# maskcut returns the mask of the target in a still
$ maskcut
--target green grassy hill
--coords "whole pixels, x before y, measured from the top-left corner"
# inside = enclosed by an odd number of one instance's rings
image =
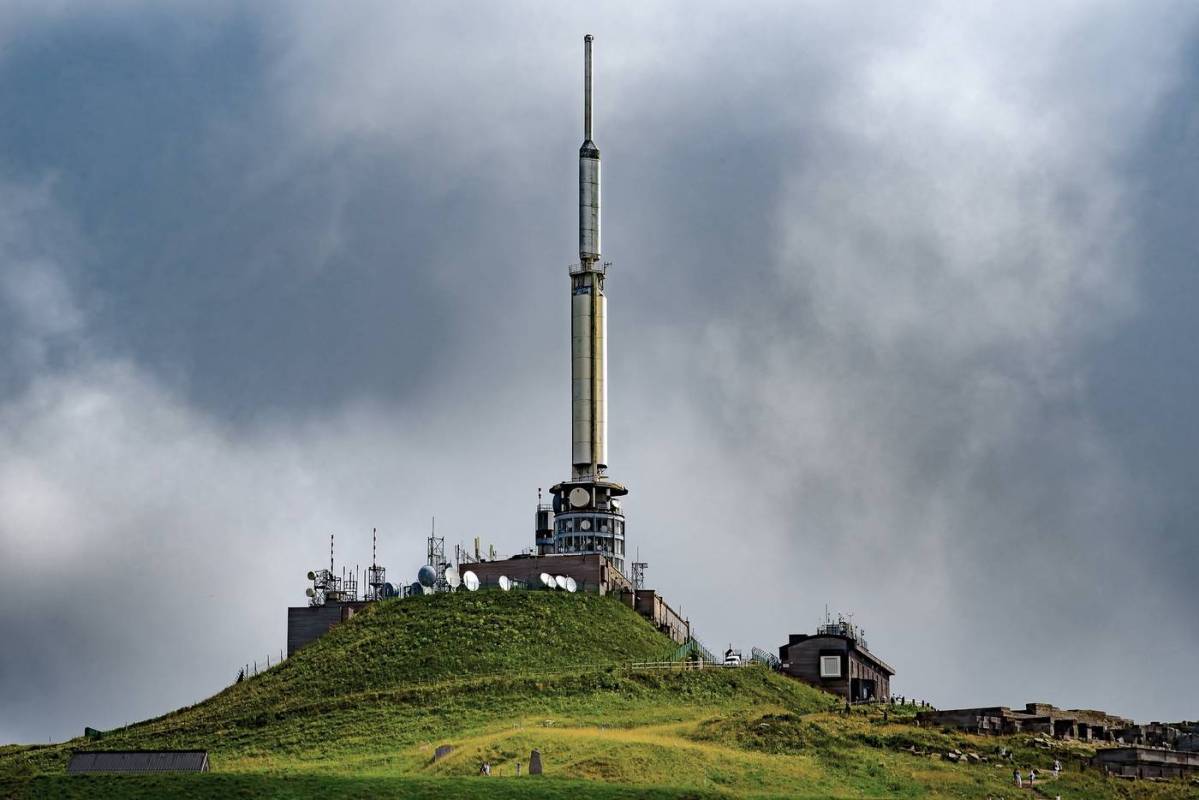
[[[946,734],[915,727],[909,715],[876,712],[841,716],[831,696],[762,668],[644,671],[630,668],[631,662],[660,659],[675,646],[629,609],[609,598],[548,592],[481,592],[380,602],[279,665],[194,706],[114,732],[94,744],[79,739],[57,745],[0,748],[0,797],[321,797],[640,798],[644,797],[971,798],[1017,794],[1007,784],[1011,766],[992,763],[964,764],[904,751],[911,744],[930,752],[992,752],[999,740]],[[110,749],[171,747],[209,749],[213,772],[205,775],[127,776],[66,776],[65,765],[72,748]],[[1048,767],[1056,754],[1073,766],[1043,796],[1193,798],[1197,790],[1180,782],[1130,785],[1074,768],[1086,748],[1037,749],[1023,736],[1004,739],[1024,766]],[[514,777],[516,762],[526,764],[534,746],[543,752],[546,775]],[[441,743],[454,746],[452,755],[435,762],[432,751]],[[493,765],[493,778],[476,775],[483,759]]]

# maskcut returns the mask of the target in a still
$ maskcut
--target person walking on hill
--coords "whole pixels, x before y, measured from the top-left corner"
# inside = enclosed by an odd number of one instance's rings
[[[1060,776],[1062,766],[1060,760],[1055,759],[1053,766],[1053,770],[1055,778]]]
[[[1018,767],[1013,771],[1014,782],[1017,788],[1022,788],[1023,786],[1022,774]]]
[[[1029,775],[1029,784],[1030,788],[1035,786],[1037,774],[1035,769],[1030,768]]]

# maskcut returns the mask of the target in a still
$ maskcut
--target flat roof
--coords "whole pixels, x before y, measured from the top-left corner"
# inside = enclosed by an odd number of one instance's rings
[[[196,772],[208,771],[209,766],[207,750],[129,750],[125,751],[105,750],[101,751],[77,751],[73,752],[66,771],[71,774],[96,773],[121,773]]]

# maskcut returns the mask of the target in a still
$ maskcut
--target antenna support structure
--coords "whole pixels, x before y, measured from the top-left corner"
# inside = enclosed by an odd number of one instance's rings
[[[625,519],[619,498],[629,493],[626,487],[608,478],[607,329],[607,304],[606,281],[610,264],[601,255],[601,188],[600,151],[593,138],[595,122],[592,55],[594,36],[584,36],[583,141],[579,151],[579,262],[568,269],[571,322],[571,368],[572,448],[571,477],[551,487],[552,504],[538,503],[535,520],[535,536],[537,555],[593,553],[605,555],[619,572],[625,574]]]

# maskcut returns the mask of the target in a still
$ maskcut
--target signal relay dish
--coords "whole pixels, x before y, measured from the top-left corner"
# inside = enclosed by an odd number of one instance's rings
[[[554,577],[554,581],[557,587],[558,588],[564,590],[567,588],[567,580],[565,576],[559,575]]]
[[[566,590],[571,593],[575,593],[578,589],[576,580],[572,577],[567,576],[566,581]]]
[[[553,577],[546,573],[540,573],[540,581],[545,588],[553,589],[557,587]]]
[[[433,587],[437,581],[437,571],[432,565],[422,565],[418,571],[418,582],[422,585],[428,587]]]
[[[444,576],[447,583],[451,588],[456,589],[461,585],[461,578],[456,568],[452,566],[448,566],[444,572]]]
[[[467,590],[473,592],[479,588],[480,583],[476,574],[472,571],[467,570],[463,575],[462,580],[464,585]]]
[[[498,580],[498,583],[501,590],[507,592],[512,588],[512,582],[506,575],[501,575]]]

